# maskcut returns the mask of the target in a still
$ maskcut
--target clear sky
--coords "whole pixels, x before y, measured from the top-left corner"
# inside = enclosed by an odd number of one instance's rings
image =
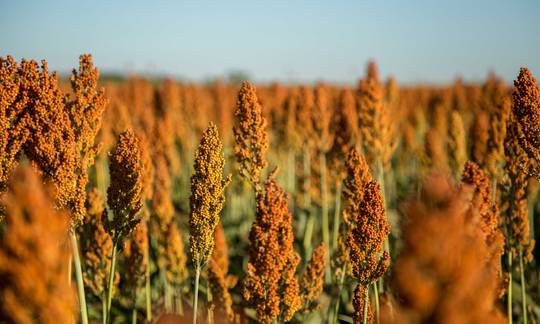
[[[394,74],[400,82],[448,82],[460,74],[467,80],[481,80],[492,69],[509,81],[517,75],[520,66],[527,66],[540,78],[540,0],[442,1],[277,1],[126,1],[112,0],[76,1],[72,0],[52,1],[0,0],[0,56],[12,55],[18,58],[47,59],[51,68],[63,72],[75,67],[79,53],[92,53],[96,64],[104,71],[164,74],[198,80],[224,75],[233,70],[247,71],[254,80],[313,81],[320,79],[339,82],[352,82],[362,75],[368,58],[376,59],[383,75]]]

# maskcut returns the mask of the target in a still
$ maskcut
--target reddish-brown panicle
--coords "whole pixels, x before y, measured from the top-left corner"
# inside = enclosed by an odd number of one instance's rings
[[[117,144],[113,152],[109,154],[110,185],[107,191],[107,202],[112,214],[112,219],[105,218],[105,227],[115,241],[131,232],[140,220],[138,213],[142,206],[142,198],[143,166],[141,154],[140,140],[130,128],[119,136]]]
[[[268,179],[265,186],[265,193],[258,196],[256,217],[250,232],[250,240],[249,261],[247,267],[247,276],[243,284],[243,297],[245,301],[256,309],[258,321],[265,323],[269,323],[276,319],[280,321],[288,321],[301,306],[298,281],[294,275],[299,258],[293,247],[294,236],[292,226],[292,217],[288,209],[287,195],[274,179]]]
[[[76,301],[74,288],[69,285],[68,276],[69,253],[66,244],[69,228],[68,215],[57,210],[42,185],[42,181],[31,168],[25,167],[15,172],[7,192],[2,198],[2,203],[5,207],[6,215],[0,235],[0,311],[0,323],[70,323],[76,315]]]
[[[521,135],[518,139],[520,144],[528,155],[530,159],[534,160],[538,166],[540,159],[540,90],[534,77],[528,68],[521,68],[518,77],[514,82],[515,89],[513,95],[513,106],[512,110],[521,129]],[[540,173],[536,170],[535,174],[537,178],[540,178]]]
[[[233,130],[235,139],[235,153],[239,166],[239,173],[256,187],[259,185],[262,170],[266,167],[267,163],[265,158],[265,154],[268,148],[268,141],[266,131],[267,122],[262,113],[262,107],[258,100],[255,86],[248,82],[244,81],[238,94],[237,109],[235,113],[236,118],[236,122]]]

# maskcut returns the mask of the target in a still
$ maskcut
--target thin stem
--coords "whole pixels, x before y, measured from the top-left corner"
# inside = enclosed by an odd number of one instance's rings
[[[508,323],[511,324],[513,323],[513,319],[512,304],[512,283],[513,279],[512,272],[512,253],[513,252],[509,251],[507,260],[508,264],[508,273],[507,304],[507,311]]]
[[[334,214],[333,226],[333,230],[332,245],[333,250],[337,250],[338,246],[337,241],[338,241],[339,233],[340,222],[341,206],[341,193],[342,181],[340,180],[337,185],[336,192],[336,198]]]
[[[213,308],[211,307],[207,307],[207,322],[208,324],[212,324],[214,323],[214,319]],[[210,287],[208,283],[208,281],[206,287],[207,297],[207,301],[209,305],[211,305],[213,296],[212,295]]]
[[[109,277],[107,291],[107,300],[106,323],[110,323],[110,314],[112,302],[113,287],[114,281],[115,266],[116,260],[117,244],[117,240],[114,240],[112,253],[111,262],[109,273]]]
[[[307,257],[311,254],[312,246],[312,242],[313,230],[315,225],[315,221],[313,213],[311,211],[311,197],[309,192],[310,184],[310,172],[311,174],[310,154],[308,150],[304,148],[303,161],[304,193],[303,197],[303,201],[305,212],[307,215],[307,223],[304,235],[304,245],[306,256]]]
[[[289,192],[295,192],[296,179],[295,178],[295,155],[294,150],[290,149],[288,153],[288,165],[287,172]],[[291,199],[291,203],[295,202]],[[295,206],[290,206],[293,207]]]
[[[320,162],[321,200],[322,226],[322,230],[323,242],[328,249],[330,246],[329,220],[328,205],[328,199],[327,176],[326,157],[323,151],[319,156]],[[330,267],[326,267],[325,276],[325,282],[330,284],[331,276]],[[329,257],[327,253],[326,258],[327,265]]]
[[[137,310],[135,306],[132,311],[132,324],[136,324],[137,322]]]
[[[336,303],[334,311],[334,315],[333,317],[334,323],[338,323],[339,311],[341,295],[343,287],[345,276],[345,268],[342,273],[339,281],[338,290],[338,295],[336,299]]]
[[[310,212],[306,210],[305,214],[307,218],[307,222],[305,230],[303,243],[305,251],[306,258],[308,258],[311,253],[312,247],[312,242],[313,232],[315,220],[313,216]]]
[[[175,301],[176,307],[176,311],[182,316],[184,315],[183,306],[182,296],[181,293],[180,294],[176,296]]]
[[[384,208],[387,215],[387,202],[388,198],[386,195],[385,185],[384,168],[383,163],[381,159],[379,159],[378,162],[378,180],[380,184],[381,192],[382,195],[384,199]],[[389,256],[391,256],[390,251],[389,237],[387,236],[383,244],[383,250],[387,252]],[[378,282],[380,289],[381,292],[384,292],[384,277],[382,277]]]
[[[523,323],[526,324],[528,323],[527,306],[526,285],[524,273],[523,254],[523,248],[520,244],[519,251],[519,265],[520,271],[521,291],[522,305],[523,319]]]
[[[200,265],[198,262],[196,266],[195,286],[194,298],[193,307],[193,324],[196,324],[197,322],[197,315],[198,297],[199,289],[200,269]]]
[[[106,324],[107,310],[107,304],[106,291],[104,288],[102,295],[102,323],[105,324]]]
[[[373,285],[374,295],[375,309],[376,323],[379,324],[380,322],[380,312],[379,299],[379,295],[378,291],[377,282],[374,282]]]
[[[133,293],[132,299],[133,303],[132,314],[132,324],[136,324],[137,322],[137,289],[138,291],[137,287],[135,287]]]
[[[161,275],[163,283],[164,289],[164,296],[165,308],[166,312],[171,312],[172,306],[172,299],[170,287],[164,271],[161,271]]]
[[[146,310],[146,316],[147,322],[151,323],[152,317],[151,294],[151,288],[150,267],[150,261],[146,262],[146,275],[145,290]],[[145,252],[148,254],[148,251]],[[147,249],[149,248],[148,246]]]
[[[76,236],[74,232],[70,233],[73,258],[75,268],[77,287],[79,301],[81,320],[81,324],[87,324],[88,320],[87,309],[85,295],[83,278],[81,264]]]

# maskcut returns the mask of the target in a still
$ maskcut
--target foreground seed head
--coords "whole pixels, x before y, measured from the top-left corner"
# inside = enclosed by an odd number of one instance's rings
[[[212,122],[205,131],[197,149],[194,165],[194,173],[191,178],[190,217],[190,249],[193,262],[198,265],[202,265],[206,264],[214,246],[214,232],[220,218],[220,214],[225,202],[225,188],[229,184],[231,179],[230,175],[224,180],[222,175],[225,161],[222,144],[219,138],[217,127]]]
[[[109,157],[110,185],[107,191],[107,199],[108,205],[112,213],[112,219],[106,219],[106,227],[113,238],[113,240],[117,240],[131,232],[140,220],[138,213],[142,206],[142,189],[143,165],[141,157],[141,153],[140,140],[130,128],[119,136],[117,144],[114,150]]]

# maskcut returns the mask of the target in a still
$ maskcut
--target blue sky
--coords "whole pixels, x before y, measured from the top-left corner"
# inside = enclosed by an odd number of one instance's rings
[[[76,66],[79,53],[93,53],[97,65],[104,71],[166,74],[196,80],[222,76],[233,70],[247,71],[256,81],[313,81],[321,79],[337,82],[353,82],[363,73],[367,59],[376,58],[383,75],[394,74],[400,82],[449,82],[459,75],[468,80],[482,80],[489,70],[494,70],[508,81],[513,79],[521,66],[527,66],[540,78],[540,1],[437,1],[233,1],[72,1],[14,1],[0,0],[0,56],[12,55],[18,58],[48,59],[51,69],[65,72]]]

